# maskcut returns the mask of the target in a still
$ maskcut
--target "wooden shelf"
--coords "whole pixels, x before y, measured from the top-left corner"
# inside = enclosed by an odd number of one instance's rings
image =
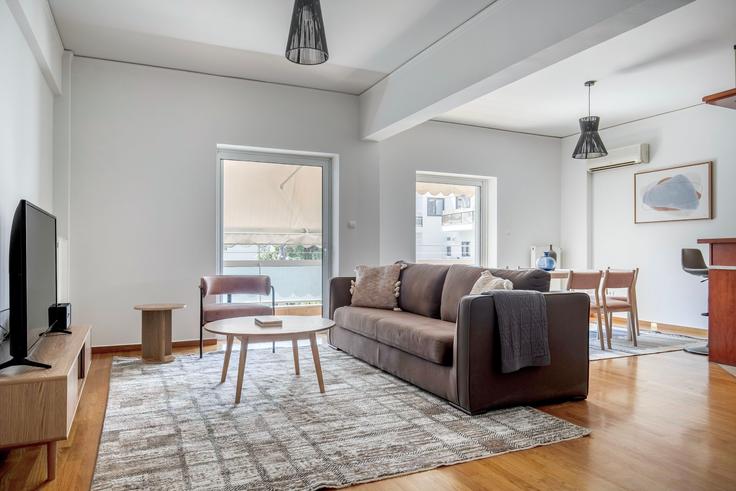
[[[48,444],[48,477],[53,480],[55,473],[55,463],[56,441],[68,438],[91,361],[90,326],[71,326],[72,334],[50,334],[41,339],[29,358],[51,365],[50,370],[23,366],[11,367],[0,372],[0,412],[3,422],[0,426],[0,448],[4,448],[42,444]]]

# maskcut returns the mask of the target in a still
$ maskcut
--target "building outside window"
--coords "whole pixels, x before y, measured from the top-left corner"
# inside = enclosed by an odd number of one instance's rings
[[[470,241],[462,241],[461,244],[461,256],[464,257],[469,257],[471,256],[470,251]]]
[[[442,216],[444,209],[444,198],[429,197],[427,200],[427,216]]]
[[[481,265],[484,246],[481,220],[486,213],[482,210],[485,180],[460,176],[423,174],[417,173],[415,193],[415,261],[421,263]]]

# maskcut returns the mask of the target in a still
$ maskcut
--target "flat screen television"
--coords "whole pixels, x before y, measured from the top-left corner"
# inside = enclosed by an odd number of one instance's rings
[[[57,302],[57,289],[56,217],[25,200],[21,200],[16,209],[11,228],[9,247],[9,338],[11,359],[2,365],[0,369],[14,365],[49,366],[28,360],[27,358],[41,338],[49,329],[49,307]]]

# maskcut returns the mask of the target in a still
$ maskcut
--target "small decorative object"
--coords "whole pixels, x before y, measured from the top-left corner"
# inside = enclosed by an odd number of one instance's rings
[[[553,271],[556,267],[556,260],[550,256],[550,251],[544,251],[544,255],[537,259],[536,267],[545,271]]]
[[[697,163],[639,172],[634,175],[634,223],[640,223],[708,219],[712,219],[712,162]]]
[[[579,159],[591,159],[606,156],[608,153],[602,141],[598,132],[600,117],[590,115],[590,94],[591,88],[595,83],[595,81],[588,81],[584,83],[588,88],[588,116],[579,119],[581,133],[573,153],[572,158]]]
[[[260,317],[256,317],[254,320],[255,325],[262,327],[282,327],[283,323],[281,319],[275,316],[262,316]]]
[[[554,251],[553,246],[551,243],[549,246],[549,256],[551,257],[557,262],[558,257],[556,251]]]
[[[320,0],[295,0],[285,55],[289,61],[303,65],[316,65],[326,62],[329,56],[320,4]]]

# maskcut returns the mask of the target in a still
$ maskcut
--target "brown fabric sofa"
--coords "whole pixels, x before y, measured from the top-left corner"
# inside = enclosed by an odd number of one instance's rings
[[[542,367],[528,367],[506,375],[501,372],[499,336],[493,296],[467,295],[484,268],[459,265],[439,265],[411,264],[402,272],[399,302],[402,312],[350,306],[350,277],[334,277],[330,283],[330,316],[337,323],[330,333],[331,345],[447,400],[464,411],[473,414],[500,407],[557,400],[586,398],[588,391],[588,347],[589,297],[583,293],[545,293],[549,330],[550,365]],[[550,275],[540,270],[491,270],[493,274],[513,281],[515,289],[549,292]]]

